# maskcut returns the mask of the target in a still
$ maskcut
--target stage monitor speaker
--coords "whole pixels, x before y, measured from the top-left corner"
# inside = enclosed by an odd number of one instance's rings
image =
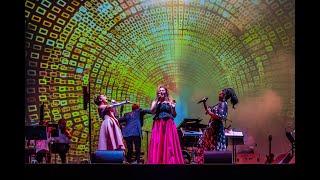
[[[281,164],[289,164],[293,157],[291,153],[289,153],[278,163]]]
[[[124,159],[124,151],[120,150],[109,151],[105,150],[97,150],[92,156],[92,163],[123,163]]]
[[[232,152],[230,151],[204,151],[204,164],[232,164]]]

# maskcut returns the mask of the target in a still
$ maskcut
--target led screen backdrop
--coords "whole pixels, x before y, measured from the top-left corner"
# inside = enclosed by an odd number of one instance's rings
[[[119,101],[126,99],[140,104],[142,108],[149,108],[158,84],[163,84],[168,87],[171,95],[176,99],[178,116],[174,119],[178,126],[184,118],[200,118],[205,125],[210,117],[205,115],[202,107],[195,103],[205,96],[209,97],[208,103],[212,105],[217,103],[219,90],[229,86],[236,90],[240,102],[234,111],[230,106],[229,119],[233,127],[246,133],[245,141],[249,144],[254,144],[256,152],[264,156],[268,153],[268,135],[273,134],[273,148],[274,154],[285,152],[289,147],[284,131],[285,128],[294,128],[294,75],[294,62],[295,34],[294,30],[295,2],[291,0],[126,0],[53,0],[25,0],[25,33],[26,95],[25,124],[31,124],[39,122],[39,106],[44,103],[45,119],[55,122],[62,118],[67,119],[67,125],[73,137],[67,161],[77,163],[88,158],[89,145],[88,136],[89,109],[84,110],[82,88],[90,83],[90,109],[92,121],[92,151],[97,148],[98,135],[101,122],[93,98],[100,93],[106,94],[109,98]],[[146,115],[143,130],[151,131],[152,116]],[[147,140],[145,135],[142,141],[142,150],[146,151]],[[131,105],[125,105],[123,112],[131,111]]]

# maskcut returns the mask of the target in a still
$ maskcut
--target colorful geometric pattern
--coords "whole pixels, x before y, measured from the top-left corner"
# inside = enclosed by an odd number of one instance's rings
[[[83,110],[82,86],[87,86],[90,80],[92,131],[92,149],[96,149],[101,120],[98,116],[97,109],[92,99],[101,92],[110,98],[119,101],[126,99],[140,104],[142,108],[149,108],[158,84],[165,84],[173,97],[178,101],[177,110],[179,115],[175,120],[178,125],[183,118],[192,115],[192,104],[204,96],[216,97],[219,91],[226,87],[234,87],[240,99],[256,95],[260,90],[272,89],[280,95],[283,101],[282,115],[294,118],[294,93],[295,9],[295,2],[291,0],[112,0],[54,0],[25,0],[25,52],[26,74],[26,123],[35,123],[39,121],[39,107],[43,102],[45,106],[45,119],[55,122],[62,118],[66,119],[73,136],[68,162],[77,162],[88,158],[87,154],[89,150],[88,133],[89,110]],[[151,130],[152,116],[146,116],[146,123],[143,129]],[[131,111],[131,105],[126,105],[123,112]],[[199,88],[211,93],[210,94],[200,93]],[[144,138],[142,149],[146,149],[146,138]]]

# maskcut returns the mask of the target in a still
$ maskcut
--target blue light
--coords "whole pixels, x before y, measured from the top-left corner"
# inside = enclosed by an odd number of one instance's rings
[[[77,68],[76,71],[76,73],[83,73],[83,68]]]
[[[107,13],[108,10],[112,8],[112,6],[113,5],[109,4],[109,2],[104,2],[106,3],[101,4],[97,9],[98,12],[103,14]]]

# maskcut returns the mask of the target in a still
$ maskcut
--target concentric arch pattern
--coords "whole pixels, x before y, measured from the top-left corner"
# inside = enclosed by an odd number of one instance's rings
[[[155,90],[160,83],[167,86],[171,94],[177,101],[178,116],[175,120],[177,126],[185,117],[199,117],[208,120],[201,106],[195,103],[204,96],[208,96],[211,104],[216,103],[218,91],[226,87],[233,87],[239,96],[240,102],[237,109],[228,115],[234,122],[235,127],[254,127],[261,118],[252,119],[249,126],[243,125],[241,117],[247,117],[243,108],[246,102],[254,101],[258,104],[265,104],[263,99],[265,92],[271,91],[275,97],[279,97],[279,111],[273,111],[273,119],[290,119],[287,121],[266,122],[269,128],[273,125],[284,127],[283,123],[294,123],[294,60],[295,34],[294,30],[295,2],[291,0],[127,0],[53,0],[25,0],[26,110],[26,123],[35,123],[39,121],[39,107],[43,102],[45,106],[45,119],[55,122],[62,118],[66,119],[73,136],[68,161],[76,163],[88,157],[89,144],[88,137],[89,110],[83,110],[82,86],[87,86],[90,80],[92,131],[92,147],[95,151],[101,121],[97,114],[97,109],[93,102],[93,98],[100,93],[106,94],[109,98],[119,101],[126,99],[140,104],[142,108],[148,108],[155,95]],[[146,116],[144,130],[151,130],[152,116]],[[125,105],[124,112],[131,111],[130,105]],[[146,151],[146,138],[143,138],[143,150]]]

